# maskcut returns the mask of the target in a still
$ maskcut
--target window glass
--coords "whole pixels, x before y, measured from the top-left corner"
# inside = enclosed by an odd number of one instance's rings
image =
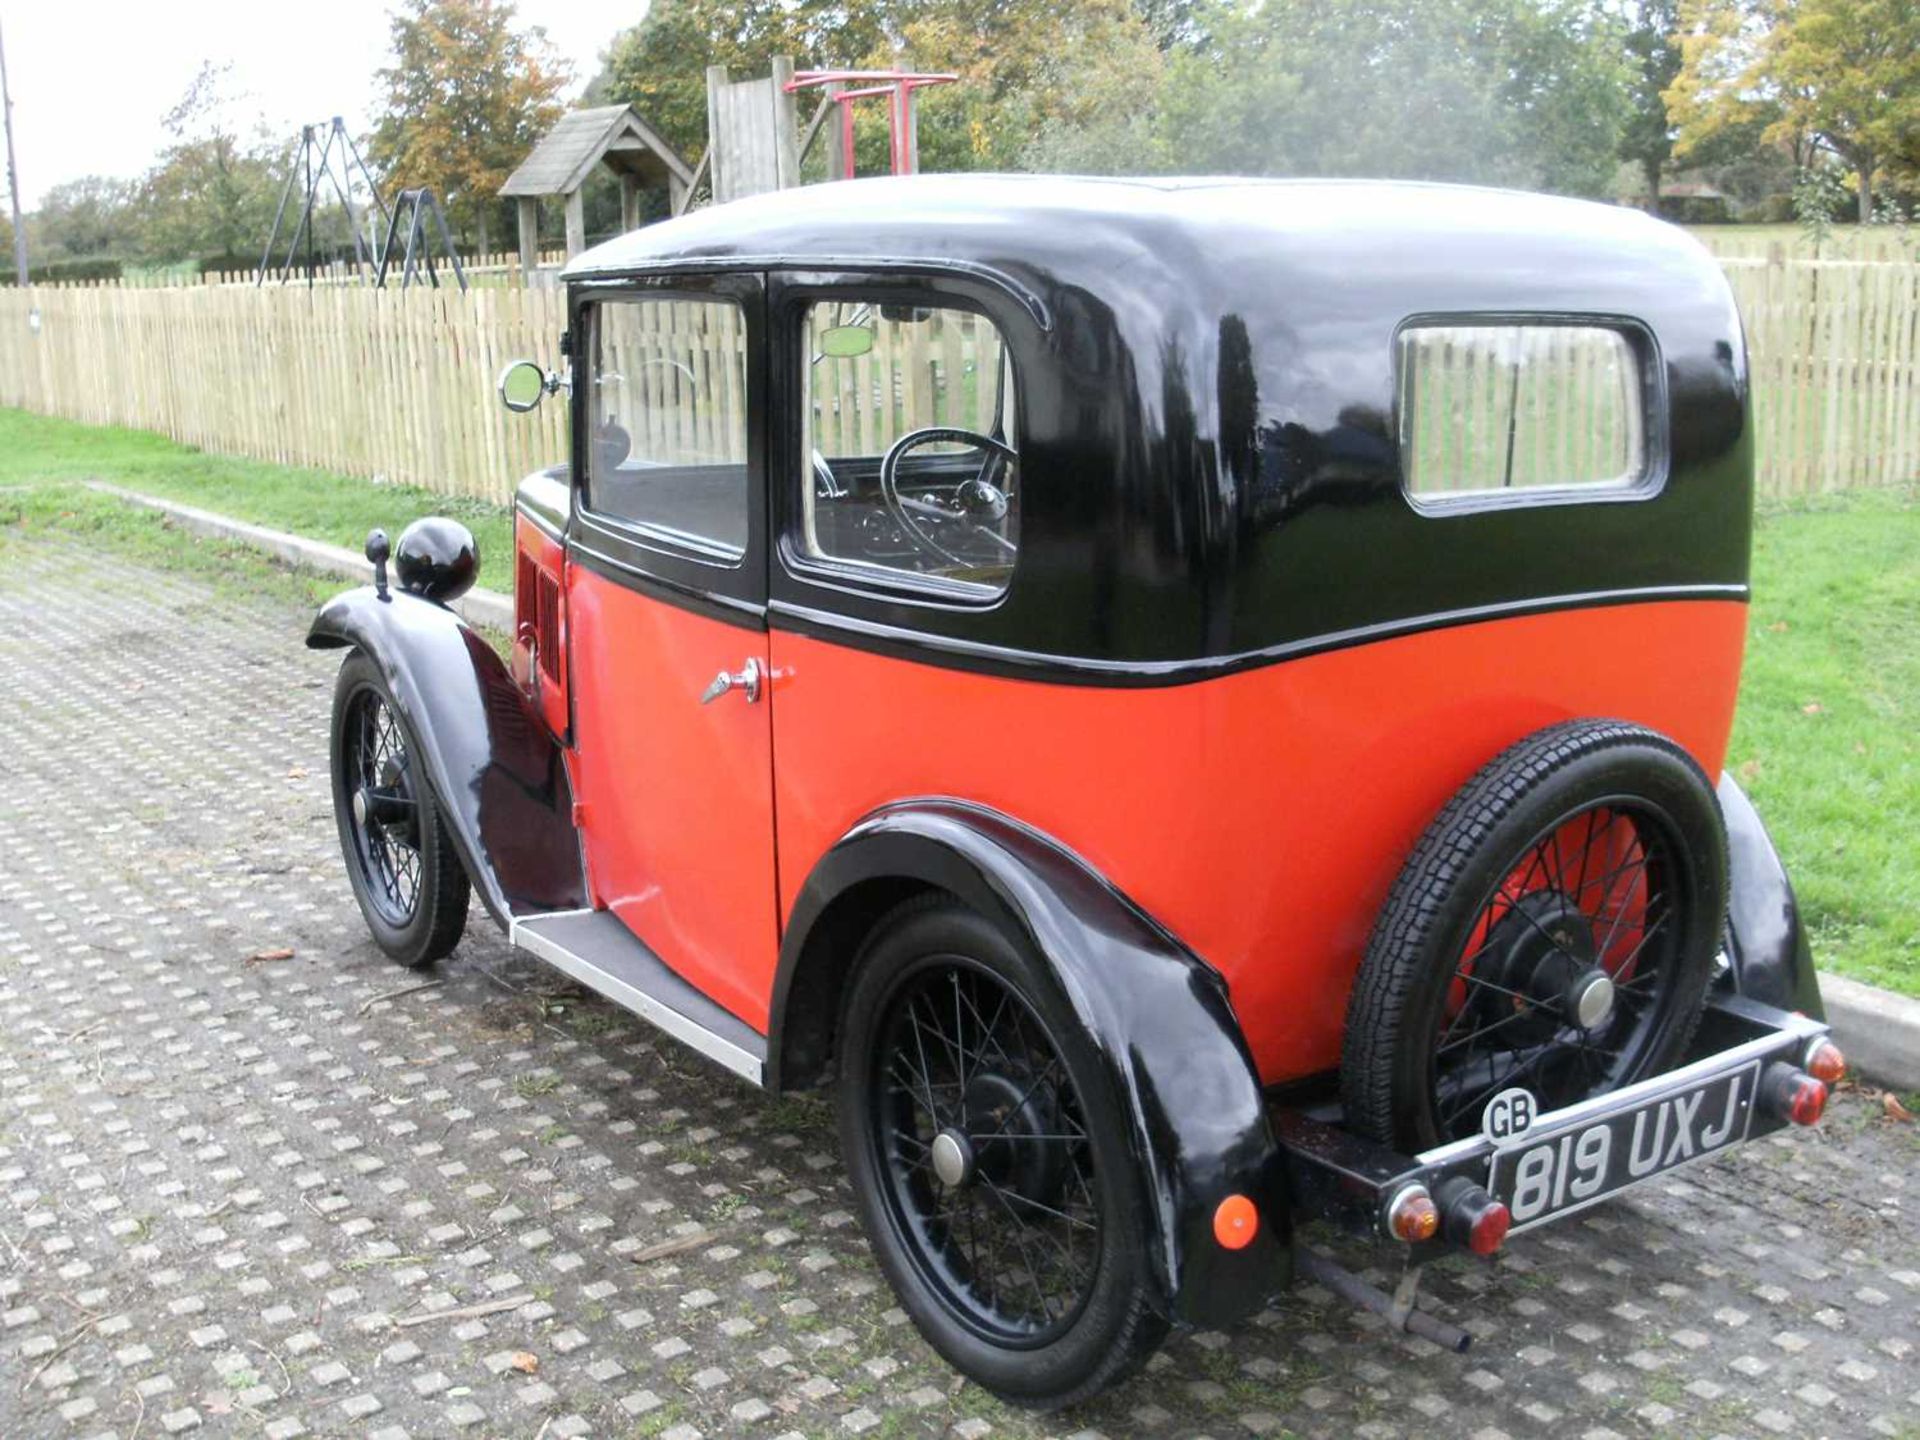
[[[594,310],[590,375],[587,506],[591,511],[644,528],[689,547],[737,560],[744,554],[748,533],[748,499],[745,323],[739,307],[727,301],[640,298],[600,303]]]
[[[1400,334],[1398,361],[1399,438],[1406,488],[1415,498],[1433,500],[1552,489],[1617,490],[1640,486],[1648,474],[1644,385],[1638,353],[1628,336],[1615,329],[1538,323],[1407,327]]]
[[[1004,591],[1017,554],[1019,503],[1012,367],[1001,335],[989,319],[969,310],[835,300],[809,305],[803,328],[802,552],[809,558],[871,569],[884,578],[908,577],[961,598],[983,598]]]

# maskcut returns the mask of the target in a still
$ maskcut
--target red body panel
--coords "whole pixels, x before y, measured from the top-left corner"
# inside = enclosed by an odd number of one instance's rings
[[[568,570],[568,614],[574,687],[574,775],[595,902],[611,910],[672,968],[752,1026],[765,1031],[778,945],[771,776],[771,704],[731,692],[703,705],[699,695],[719,671],[737,672],[750,656],[767,665],[765,633],[730,625],[642,595],[575,565]]]
[[[565,577],[567,567],[564,546],[521,515],[516,518],[516,642],[533,639],[538,673],[531,694],[548,728],[556,735],[566,735],[569,722],[566,652]]]
[[[1337,1064],[1348,988],[1379,906],[1419,834],[1462,783],[1505,745],[1570,716],[1607,716],[1638,722],[1673,736],[1717,777],[1735,704],[1747,609],[1736,601],[1677,601],[1588,608],[1460,626],[1346,648],[1185,686],[1125,688],[1020,681],[890,658],[787,632],[773,633],[775,781],[782,917],[822,854],[863,815],[888,802],[926,794],[959,797],[998,809],[1069,846],[1223,974],[1264,1080],[1280,1082]],[[755,1024],[766,1011],[764,951],[743,949],[721,998],[751,994]],[[739,855],[715,853],[714,881],[746,908],[758,862],[743,836]],[[587,661],[576,675],[633,675],[632,650]],[[604,781],[634,787],[632,771],[583,776],[592,797]],[[670,811],[702,800],[676,790]]]

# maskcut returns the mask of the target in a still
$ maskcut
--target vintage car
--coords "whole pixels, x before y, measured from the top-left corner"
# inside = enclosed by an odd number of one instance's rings
[[[1499,191],[1406,184],[916,177],[808,187],[712,208],[613,239],[567,266],[563,369],[509,366],[500,393],[511,410],[567,397],[573,459],[520,483],[515,634],[506,660],[449,607],[476,572],[471,536],[442,518],[369,539],[375,581],[324,606],[307,643],[346,650],[333,711],[333,789],[349,879],[377,944],[409,967],[443,957],[461,937],[471,890],[515,944],[759,1087],[832,1089],[851,1186],[877,1259],[926,1339],[965,1375],[1018,1403],[1066,1405],[1129,1374],[1173,1326],[1230,1324],[1305,1274],[1413,1332],[1464,1349],[1462,1330],[1292,1240],[1302,1217],[1335,1217],[1420,1261],[1501,1242],[1764,1133],[1817,1120],[1839,1075],[1792,890],[1754,809],[1723,770],[1747,624],[1753,443],[1743,330],[1719,268],[1682,232],[1625,209]]]

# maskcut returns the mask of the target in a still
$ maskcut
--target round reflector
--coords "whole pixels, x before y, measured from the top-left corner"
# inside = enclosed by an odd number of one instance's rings
[[[1216,1209],[1213,1225],[1215,1239],[1224,1249],[1235,1250],[1242,1249],[1253,1241],[1258,1232],[1259,1224],[1258,1211],[1252,1201],[1243,1195],[1233,1194],[1225,1198]]]

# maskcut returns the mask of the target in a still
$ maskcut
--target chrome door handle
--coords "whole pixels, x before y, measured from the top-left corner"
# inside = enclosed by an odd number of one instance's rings
[[[702,704],[710,703],[732,690],[740,690],[748,704],[755,703],[759,699],[762,683],[762,669],[757,659],[748,658],[738,673],[722,671],[716,675],[699,697]]]

